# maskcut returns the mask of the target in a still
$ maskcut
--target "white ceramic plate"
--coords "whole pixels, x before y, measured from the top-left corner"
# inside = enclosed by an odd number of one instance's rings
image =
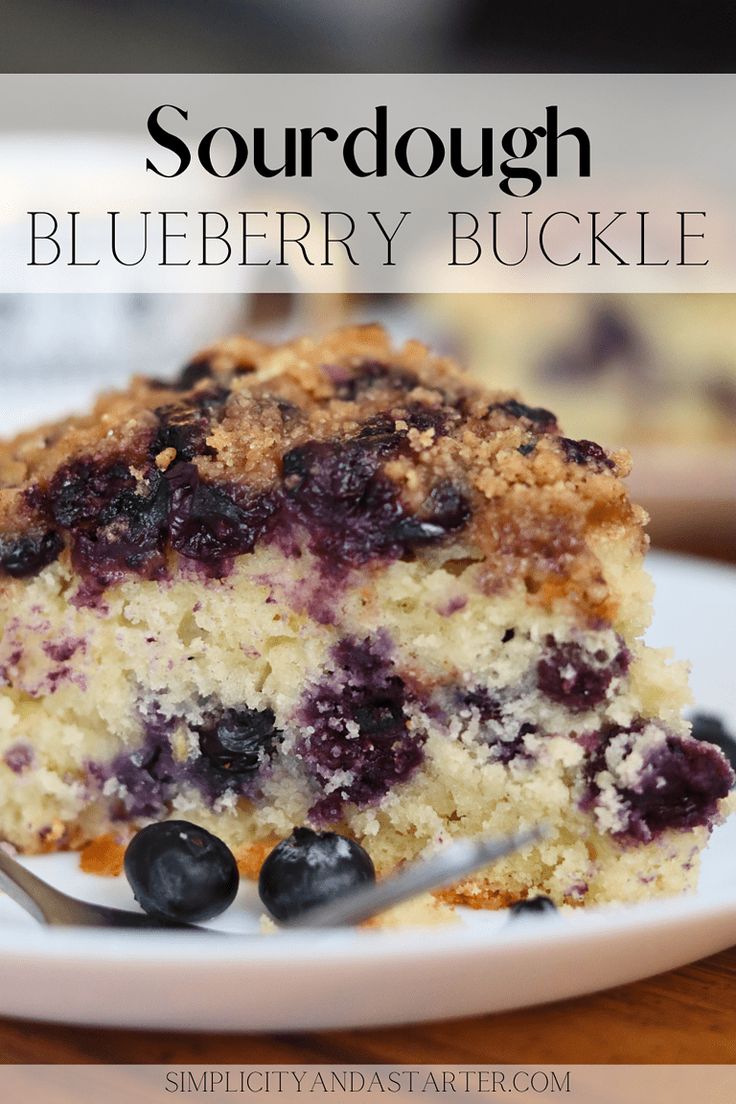
[[[316,1029],[398,1023],[478,1014],[574,996],[652,975],[725,948],[736,940],[736,819],[715,832],[705,857],[697,896],[626,908],[591,910],[509,924],[505,913],[467,913],[461,925],[422,931],[356,932],[262,936],[258,932],[255,889],[248,884],[218,926],[243,931],[243,941],[185,934],[40,929],[7,898],[0,898],[0,1014],[77,1023],[155,1028],[241,1031]],[[736,571],[699,561],[660,555],[650,557],[657,584],[657,611],[650,642],[669,645],[693,662],[693,687],[697,704],[736,722],[732,645],[736,613]],[[81,875],[75,856],[63,855],[31,859],[27,865],[68,892],[107,903],[130,905],[132,901],[126,882]]]

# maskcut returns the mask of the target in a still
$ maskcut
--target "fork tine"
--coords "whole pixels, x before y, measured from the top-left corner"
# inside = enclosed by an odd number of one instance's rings
[[[544,828],[536,828],[501,839],[461,840],[428,859],[410,866],[389,879],[363,887],[335,901],[309,910],[281,925],[282,929],[306,928],[315,929],[357,924],[421,893],[450,885],[463,876],[544,837]],[[22,907],[41,923],[56,925],[147,928],[167,927],[206,930],[195,925],[160,921],[146,915],[80,901],[57,890],[34,875],[0,848],[0,886]]]
[[[317,906],[282,924],[281,928],[326,928],[360,923],[392,907],[424,892],[449,886],[459,879],[494,861],[541,839],[546,835],[544,828],[538,827],[500,839],[482,838],[457,842],[424,861],[409,866],[395,875],[381,882],[361,887],[348,895],[323,905]]]

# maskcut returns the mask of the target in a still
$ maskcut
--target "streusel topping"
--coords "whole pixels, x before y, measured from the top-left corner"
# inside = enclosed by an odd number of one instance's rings
[[[103,589],[132,571],[149,578],[168,577],[184,559],[213,575],[227,574],[234,559],[267,540],[295,550],[306,544],[336,576],[356,566],[437,554],[482,562],[484,586],[495,591],[519,576],[543,602],[567,595],[594,616],[606,616],[608,596],[590,538],[627,535],[639,551],[643,543],[643,512],[631,505],[621,479],[630,469],[626,452],[608,453],[594,442],[564,438],[552,412],[483,388],[449,361],[413,341],[396,351],[380,326],[343,329],[320,339],[270,346],[244,338],[228,339],[203,352],[172,382],[136,377],[126,391],[103,395],[88,416],[67,419],[24,434],[0,446],[0,571],[12,577],[29,577],[60,556],[71,556],[76,570]]]

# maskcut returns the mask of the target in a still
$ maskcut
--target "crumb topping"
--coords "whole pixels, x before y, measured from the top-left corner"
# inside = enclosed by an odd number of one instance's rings
[[[319,340],[303,339],[275,347],[236,337],[205,350],[171,382],[135,377],[127,390],[101,396],[91,414],[44,426],[0,445],[0,574],[23,579],[62,556],[70,556],[75,569],[103,590],[132,570],[150,578],[166,577],[184,558],[213,575],[226,574],[234,559],[266,540],[308,545],[331,569],[346,569],[383,560],[433,555],[436,548],[450,546],[481,565],[483,586],[495,592],[511,578],[523,578],[529,592],[545,603],[565,594],[594,615],[606,614],[607,593],[590,537],[628,534],[635,549],[643,549],[642,513],[630,503],[621,479],[630,469],[626,452],[609,453],[593,442],[563,438],[552,412],[485,389],[450,362],[412,341],[397,351],[379,326],[342,329]]]

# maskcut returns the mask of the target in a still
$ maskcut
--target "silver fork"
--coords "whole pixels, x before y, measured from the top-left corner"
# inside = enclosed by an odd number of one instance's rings
[[[0,886],[12,899],[41,924],[56,926],[79,926],[129,928],[188,928],[199,931],[196,926],[182,923],[159,921],[145,914],[81,901],[64,893],[45,882],[12,858],[0,846]]]
[[[451,886],[461,878],[507,855],[543,838],[546,834],[544,828],[535,828],[500,839],[482,838],[460,840],[448,846],[429,858],[411,864],[389,878],[359,888],[326,904],[307,910],[296,918],[280,926],[289,928],[327,928],[360,923],[377,915],[422,893]]]
[[[390,878],[365,886],[323,905],[317,906],[280,925],[281,929],[322,929],[360,923],[422,893],[450,886],[461,878],[513,852],[540,840],[546,834],[541,827],[499,839],[486,838],[462,840],[450,845],[432,857],[412,864]],[[206,932],[217,935],[230,934],[190,924],[159,920],[146,914],[80,901],[49,885],[12,858],[0,847],[0,885],[16,903],[42,924],[54,926],[80,926],[149,929],[172,928]]]

